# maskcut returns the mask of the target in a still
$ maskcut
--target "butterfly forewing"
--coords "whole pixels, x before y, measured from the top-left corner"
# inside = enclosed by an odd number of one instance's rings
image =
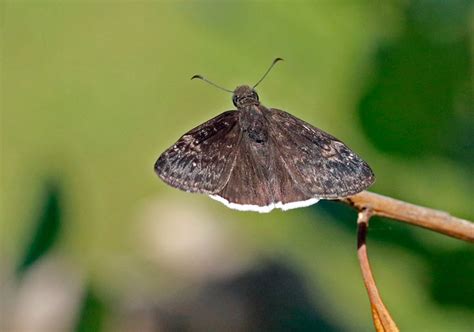
[[[275,157],[280,157],[284,163],[286,170],[300,191],[312,197],[325,198],[336,198],[343,197],[358,193],[371,185],[375,179],[372,171],[366,163],[343,143],[334,137],[286,112],[279,110],[262,108],[265,117],[271,125],[270,130],[271,142],[276,145],[279,154]]]
[[[241,133],[238,121],[240,112],[234,111],[227,111],[184,134],[176,143],[162,154],[155,164],[155,171],[167,184],[182,190],[209,194],[221,190],[228,181],[238,149],[237,148]]]
[[[228,181],[224,188],[216,194],[213,198],[219,199],[216,196],[224,199],[228,204],[232,204],[232,207],[243,210],[252,210],[259,211],[258,207],[268,206],[274,202],[272,189],[269,184],[268,177],[268,155],[264,147],[261,148],[252,143],[244,133],[237,149],[238,151],[236,156],[235,165],[232,170]]]
[[[224,188],[216,195],[226,200],[224,202],[232,203],[234,208],[247,209],[258,211],[269,210],[275,207],[277,203],[279,208],[288,203],[307,201],[307,200],[315,197],[308,192],[303,192],[298,186],[294,176],[289,172],[284,160],[280,154],[277,146],[265,127],[258,130],[259,134],[256,134],[250,130],[244,132],[238,148],[239,151],[236,157],[236,167],[233,168],[228,182]],[[255,136],[259,136],[261,140],[254,139]],[[263,206],[263,210],[258,208]],[[262,115],[262,120],[265,120]]]

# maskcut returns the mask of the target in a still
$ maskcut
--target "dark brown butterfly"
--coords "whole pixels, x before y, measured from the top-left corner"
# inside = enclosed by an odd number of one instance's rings
[[[312,205],[322,199],[337,199],[358,193],[370,186],[374,182],[375,177],[370,167],[341,141],[327,133],[283,111],[266,107],[261,104],[254,88],[263,80],[275,63],[282,59],[277,58],[253,88],[245,85],[237,87],[234,91],[225,90],[233,93],[233,103],[237,109],[225,112],[186,133],[172,146],[160,156],[155,164],[155,171],[162,180],[173,187],[186,191],[206,194],[231,208],[244,211],[268,212],[275,208],[284,210]],[[193,78],[199,78],[211,84],[215,84],[196,74]]]

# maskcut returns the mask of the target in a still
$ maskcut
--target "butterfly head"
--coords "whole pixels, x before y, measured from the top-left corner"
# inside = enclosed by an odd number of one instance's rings
[[[259,97],[256,91],[252,88],[246,85],[242,85],[244,86],[238,86],[234,91],[232,101],[233,99],[233,104],[238,108],[242,108],[246,106],[255,105],[259,105]]]

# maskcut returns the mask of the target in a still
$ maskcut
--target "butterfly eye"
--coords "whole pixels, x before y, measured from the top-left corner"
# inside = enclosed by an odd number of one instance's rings
[[[259,97],[257,93],[254,91],[253,92],[253,96],[255,100],[259,101]]]
[[[236,95],[234,95],[232,99],[234,106],[238,107],[237,106],[238,99]]]

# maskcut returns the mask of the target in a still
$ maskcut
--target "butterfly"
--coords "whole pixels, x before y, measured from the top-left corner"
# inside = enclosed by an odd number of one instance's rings
[[[322,199],[338,199],[359,193],[369,187],[375,180],[374,174],[368,164],[337,138],[282,110],[265,107],[260,101],[255,88],[281,58],[276,58],[260,80],[252,87],[245,85],[239,86],[233,91],[222,88],[199,75],[193,76],[234,94],[232,100],[236,110],[227,111],[187,132],[173,145],[160,155],[154,166],[155,171],[164,182],[171,186],[188,192],[205,194],[233,209],[244,211],[268,212],[276,208],[285,210],[312,205]]]

